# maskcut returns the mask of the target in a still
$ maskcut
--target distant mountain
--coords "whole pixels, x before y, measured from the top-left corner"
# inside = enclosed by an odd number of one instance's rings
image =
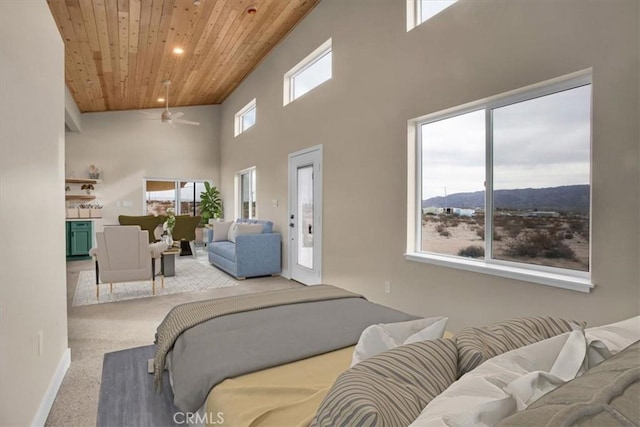
[[[494,195],[495,208],[519,210],[563,211],[576,212],[588,212],[590,204],[590,194],[589,185],[566,186],[543,188],[534,188],[503,190],[495,190]],[[422,207],[437,207],[484,208],[484,191],[468,193],[459,193],[422,200]]]

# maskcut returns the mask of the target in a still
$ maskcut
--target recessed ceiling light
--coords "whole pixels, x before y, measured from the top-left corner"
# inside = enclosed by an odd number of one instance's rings
[[[160,98],[157,99],[157,102],[165,102],[165,98],[160,97]]]
[[[250,15],[252,15],[256,13],[257,11],[257,7],[254,5],[252,5],[246,8],[246,13]]]
[[[183,54],[184,53],[184,49],[179,47],[177,47],[173,49],[173,53],[179,55]]]

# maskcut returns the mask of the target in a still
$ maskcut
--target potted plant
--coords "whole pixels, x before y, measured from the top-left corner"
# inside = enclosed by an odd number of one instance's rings
[[[217,219],[222,218],[223,212],[223,206],[219,191],[216,186],[211,186],[209,182],[204,182],[205,190],[201,192],[201,218],[203,224],[207,224],[210,219]]]
[[[92,164],[91,164],[88,169],[90,179],[100,179],[101,177],[102,172],[101,168],[98,167]]]
[[[84,184],[81,186],[81,190],[86,190],[87,195],[88,194],[91,194],[91,191],[94,190],[94,186],[91,184]]]

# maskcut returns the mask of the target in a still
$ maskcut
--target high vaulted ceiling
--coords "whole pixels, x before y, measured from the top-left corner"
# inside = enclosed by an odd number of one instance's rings
[[[215,104],[221,103],[262,59],[320,0],[200,0],[200,6],[195,6],[193,0],[47,0],[65,44],[65,66],[66,82],[80,110],[86,112],[163,107],[157,99],[166,95],[162,80],[171,79],[169,106]],[[181,56],[172,52],[177,46],[185,50]]]

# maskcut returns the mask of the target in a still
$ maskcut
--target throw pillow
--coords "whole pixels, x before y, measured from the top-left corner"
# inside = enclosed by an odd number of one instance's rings
[[[459,355],[458,366],[458,373],[459,377],[472,370],[487,360],[503,353],[573,330],[575,325],[585,326],[585,322],[575,322],[559,318],[545,317],[527,317],[509,320],[482,327],[470,327],[464,329],[454,336]]]
[[[262,224],[253,224],[237,223],[229,229],[229,241],[236,242],[236,237],[240,235],[255,234],[262,234],[264,227]]]
[[[443,338],[404,345],[369,358],[344,372],[339,376],[325,397],[311,423],[311,427],[359,426],[407,426],[419,415],[421,410],[435,397],[440,394],[456,380],[457,351],[453,340]]]
[[[395,323],[371,325],[363,331],[355,348],[351,366],[353,366],[362,361],[381,352],[406,344],[439,338],[443,336],[448,318],[442,317],[429,318]]]
[[[234,221],[229,221],[227,222],[213,222],[213,238],[212,242],[223,241],[229,240],[228,237],[229,231]]]

